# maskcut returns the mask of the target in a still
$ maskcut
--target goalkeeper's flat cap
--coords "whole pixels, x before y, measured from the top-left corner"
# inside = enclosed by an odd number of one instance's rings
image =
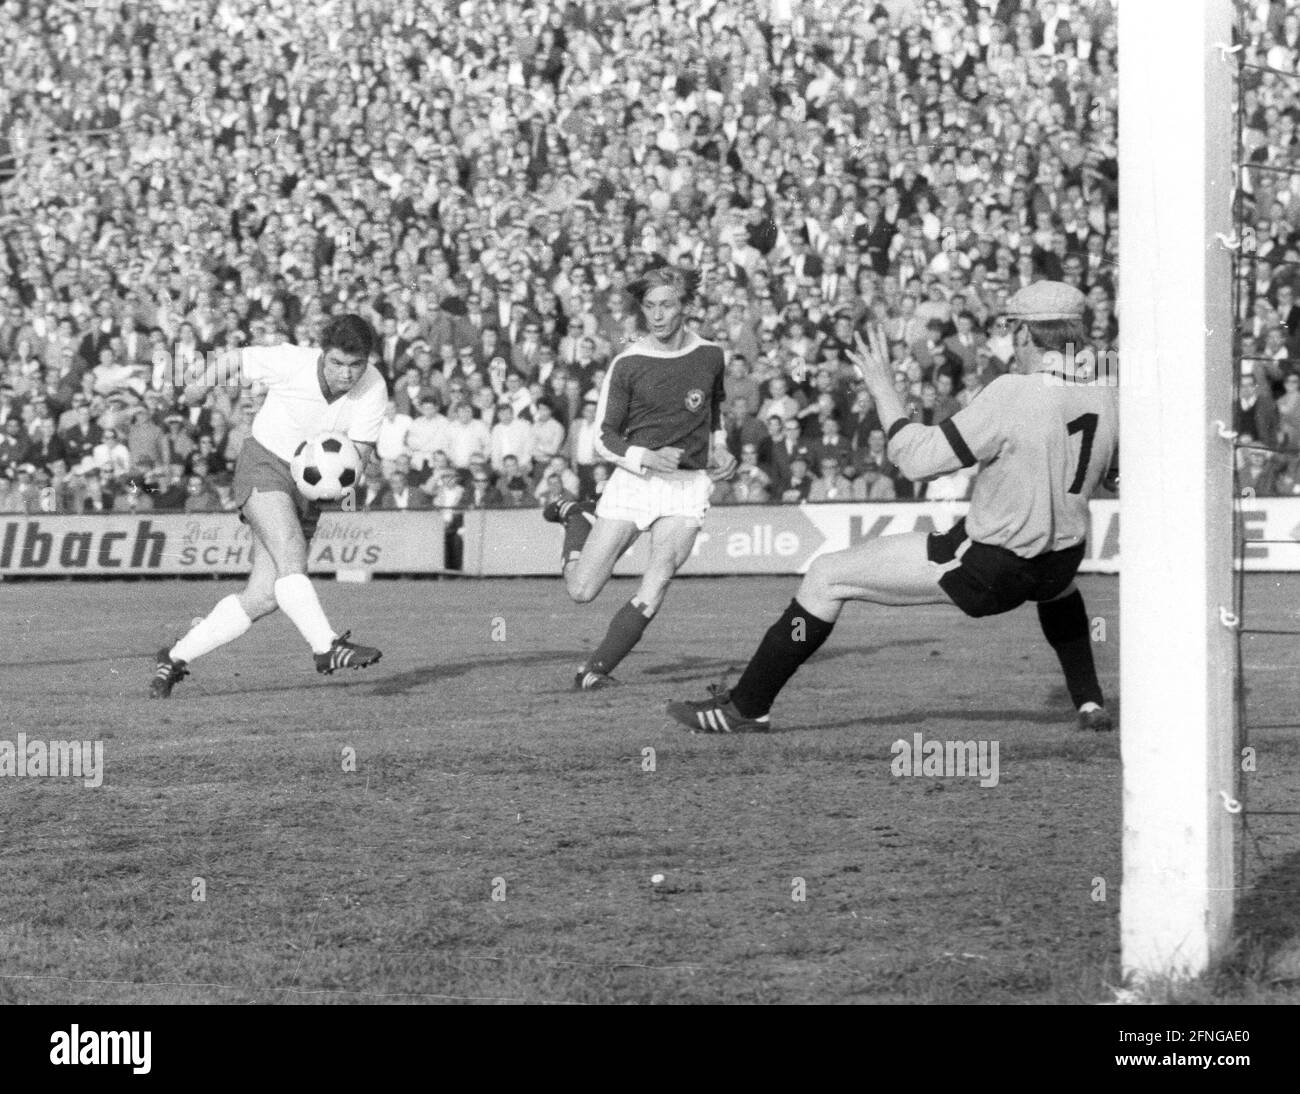
[[[1005,313],[1010,317],[1023,320],[1036,321],[1069,319],[1082,317],[1086,301],[1084,294],[1077,289],[1063,282],[1040,280],[1018,291],[1008,300]]]

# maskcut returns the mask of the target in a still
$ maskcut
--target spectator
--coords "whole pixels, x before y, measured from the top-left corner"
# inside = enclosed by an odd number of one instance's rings
[[[384,475],[383,481],[373,498],[369,499],[367,508],[374,510],[416,510],[432,508],[431,496],[410,483],[407,472],[392,466]]]
[[[464,504],[469,508],[498,508],[504,503],[502,494],[493,483],[490,470],[485,465],[474,468],[464,499]]]
[[[961,408],[961,403],[953,394],[953,380],[946,374],[940,374],[933,383],[932,418],[929,424],[938,424],[957,413]],[[932,408],[927,403],[926,386],[922,387],[922,402],[923,412]]]
[[[753,416],[750,403],[743,395],[728,397],[724,424],[727,434],[727,443],[729,451],[738,459],[746,443],[756,448],[768,437],[768,433],[758,419]]]
[[[540,478],[546,466],[552,458],[559,454],[565,441],[565,429],[552,416],[552,409],[548,402],[542,401],[534,407],[536,418],[530,430],[529,448],[535,477]]]
[[[0,513],[22,513],[35,514],[43,511],[41,492],[35,481],[36,468],[32,465],[23,463],[13,468],[13,478],[0,477]]]
[[[750,370],[745,356],[733,351],[728,357],[725,381],[725,389],[728,406],[739,400],[744,403],[749,416],[754,417],[758,415],[761,400],[759,383],[750,375]],[[754,359],[759,354],[755,350]]]
[[[440,413],[437,400],[431,394],[421,398],[419,406],[420,416],[414,420],[407,433],[408,454],[415,469],[421,471],[431,466],[435,453],[448,453],[451,446],[451,435],[447,418]]]
[[[531,424],[516,418],[512,405],[507,401],[497,405],[497,419],[490,433],[489,450],[490,463],[494,471],[509,478],[515,477],[507,471],[507,462],[513,458],[517,466],[531,466]]]
[[[1279,426],[1280,447],[1289,452],[1300,452],[1300,372],[1292,372],[1287,374],[1283,382],[1283,393],[1276,403]]]
[[[595,445],[599,437],[600,427],[596,420],[598,399],[589,396],[583,400],[581,415],[568,431],[566,447],[566,456],[570,465],[576,472],[580,486],[578,493],[581,498],[594,497],[594,469],[601,461]]]
[[[469,469],[472,458],[476,456],[486,459],[490,448],[490,432],[482,421],[474,417],[474,409],[469,402],[461,402],[456,407],[453,420],[447,426],[448,440],[447,454],[453,466],[459,470]]]
[[[185,416],[179,412],[171,412],[164,418],[166,453],[167,463],[176,462],[187,463],[191,454],[197,447],[197,443],[191,433],[185,428],[186,422]],[[72,438],[69,438],[69,448],[72,452]]]
[[[789,386],[785,375],[779,373],[769,381],[769,396],[760,409],[759,416],[764,419],[777,415],[783,420],[796,419],[803,406],[789,393]],[[796,374],[804,367],[801,361],[797,361],[791,366],[796,370]]]
[[[22,463],[31,464],[34,469],[48,469],[57,461],[66,461],[68,456],[67,447],[62,438],[55,432],[53,419],[47,414],[43,414],[35,419],[29,431],[28,443],[20,458]]]
[[[393,460],[407,453],[408,433],[414,421],[410,415],[400,412],[396,398],[390,398],[387,404],[384,417],[379,430],[375,453],[381,460]]]
[[[117,429],[107,429],[103,431],[101,442],[93,447],[91,457],[95,465],[107,479],[114,480],[126,477],[132,466],[132,458],[129,449],[119,439]]]
[[[143,466],[146,460],[151,466],[166,462],[170,454],[164,429],[151,416],[147,406],[142,405],[135,408],[126,439],[126,445],[130,454],[131,467],[137,469]]]
[[[797,504],[807,502],[814,480],[809,468],[808,456],[800,454],[795,456],[791,462],[789,475],[781,492],[781,502],[785,504]]]
[[[173,462],[155,470],[151,482],[154,509],[161,511],[183,511],[189,496],[187,480],[182,462]]]
[[[30,442],[19,418],[10,416],[0,427],[0,474],[14,468],[22,460]]]
[[[802,458],[807,466],[810,459],[809,446],[802,440],[800,423],[793,416],[782,421],[780,441],[772,444],[769,453],[768,463],[764,468],[772,483],[774,491],[783,495],[790,483],[794,461]]]
[[[187,496],[183,507],[185,514],[218,511],[223,508],[219,493],[200,473],[188,472],[186,481]]]
[[[1113,5],[1092,7],[1076,29],[1053,9],[1031,19],[1015,5],[878,4],[866,20],[845,0],[800,7],[797,23],[771,22],[763,5],[590,5],[512,10],[508,37],[498,7],[389,6],[358,0],[358,40],[349,45],[332,8],[283,9],[246,0],[199,0],[193,20],[175,20],[160,0],[98,8],[29,5],[0,44],[9,92],[0,125],[19,152],[0,178],[0,267],[5,271],[0,360],[18,359],[10,405],[53,390],[61,410],[83,391],[172,394],[155,348],[181,360],[218,346],[308,339],[332,311],[359,309],[377,326],[398,412],[416,416],[423,394],[451,395],[493,358],[516,359],[524,377],[487,377],[495,397],[531,423],[529,381],[547,382],[548,354],[573,367],[585,395],[634,321],[618,288],[653,248],[694,263],[702,275],[697,326],[722,339],[774,398],[803,386],[796,362],[839,361],[845,339],[837,313],[884,323],[890,340],[912,344],[935,318],[950,351],[965,310],[991,335],[987,357],[950,368],[955,396],[969,371],[987,382],[1010,362],[1009,347],[988,328],[1011,284],[1058,270],[1089,292],[1091,323],[1115,340],[1115,36]],[[1255,284],[1282,301],[1294,203],[1280,173],[1244,188],[1260,234]],[[1244,135],[1265,163],[1286,165],[1294,91],[1264,72],[1243,77]],[[1294,66],[1294,44],[1254,8],[1243,17],[1248,56]],[[238,424],[222,391],[178,426],[191,447],[216,410]],[[832,394],[851,443],[857,433],[838,394]],[[443,373],[426,346],[452,348]],[[1276,321],[1300,330],[1293,303]],[[47,68],[48,41],[59,42],[58,67]],[[116,411],[98,426],[129,430]],[[59,105],[73,93],[95,107]],[[1041,68],[1039,48],[1063,63]],[[159,67],[161,57],[200,61]]]
[[[731,501],[740,504],[765,504],[770,500],[771,477],[758,463],[758,447],[752,443],[747,443],[741,447],[740,461],[731,484]]]
[[[537,503],[530,490],[527,480],[521,476],[514,476],[506,480],[506,486],[502,503],[503,507],[512,508],[525,508],[534,507]]]
[[[533,493],[535,503],[543,508],[554,501],[577,500],[577,494],[565,488],[561,473],[554,471],[548,471],[544,469],[539,482]]]
[[[186,473],[192,476],[197,475],[207,482],[229,473],[230,469],[224,457],[217,449],[216,443],[212,434],[206,432],[199,435],[197,447],[191,451],[185,462]]]
[[[151,511],[157,506],[149,488],[148,474],[153,471],[153,460],[146,456],[142,465],[124,480],[122,489],[114,496],[112,508],[114,512],[123,512],[130,513]]]
[[[808,502],[847,501],[853,499],[853,483],[842,473],[840,461],[833,455],[825,455],[820,458],[820,475],[810,486],[807,496]]]
[[[1259,447],[1255,447],[1242,450],[1237,479],[1237,487],[1240,495],[1248,497],[1276,497],[1282,494],[1278,480],[1284,465],[1275,455]]]
[[[809,457],[811,465],[822,468],[828,459],[834,463],[837,469],[851,461],[852,451],[848,441],[841,435],[838,421],[832,417],[825,417],[821,424],[821,439],[809,445]]]
[[[891,501],[896,499],[897,495],[892,479],[873,466],[867,466],[853,479],[851,495],[854,501]]]
[[[1277,435],[1279,420],[1277,408],[1270,395],[1260,391],[1254,372],[1247,372],[1241,376],[1238,401],[1234,414],[1234,428],[1239,435],[1250,435],[1266,445],[1272,445]]]
[[[114,492],[91,457],[87,457],[73,472],[74,479],[70,486],[69,511],[79,513],[94,512],[98,513],[111,512],[113,508]]]

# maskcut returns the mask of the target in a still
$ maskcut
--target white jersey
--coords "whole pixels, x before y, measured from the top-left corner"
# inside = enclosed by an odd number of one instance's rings
[[[252,437],[279,458],[289,462],[299,445],[323,432],[341,432],[357,443],[376,444],[389,399],[383,376],[370,364],[357,382],[346,394],[328,400],[319,368],[323,350],[284,344],[270,347],[252,347],[241,350],[241,370],[244,383],[263,383],[267,388],[266,400],[252,422]]]

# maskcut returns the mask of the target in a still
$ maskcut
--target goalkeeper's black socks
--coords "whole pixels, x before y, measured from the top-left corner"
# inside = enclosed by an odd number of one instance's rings
[[[1103,696],[1096,672],[1089,631],[1089,623],[1081,593],[1077,590],[1062,599],[1039,603],[1037,609],[1043,633],[1056,652],[1066,678],[1067,688],[1076,710],[1086,703],[1104,705]]]
[[[613,618],[602,642],[585,666],[588,671],[609,675],[640,640],[655,612],[634,598],[619,609]]]
[[[783,615],[770,627],[737,684],[731,689],[730,698],[737,711],[748,718],[758,718],[768,714],[778,694],[793,675],[821,646],[835,625],[810,613],[793,598]]]

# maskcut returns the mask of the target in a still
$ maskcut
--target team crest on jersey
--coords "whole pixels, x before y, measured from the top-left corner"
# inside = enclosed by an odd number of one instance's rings
[[[697,411],[703,406],[705,397],[704,392],[700,389],[693,389],[686,394],[685,405],[687,409],[693,412]]]

